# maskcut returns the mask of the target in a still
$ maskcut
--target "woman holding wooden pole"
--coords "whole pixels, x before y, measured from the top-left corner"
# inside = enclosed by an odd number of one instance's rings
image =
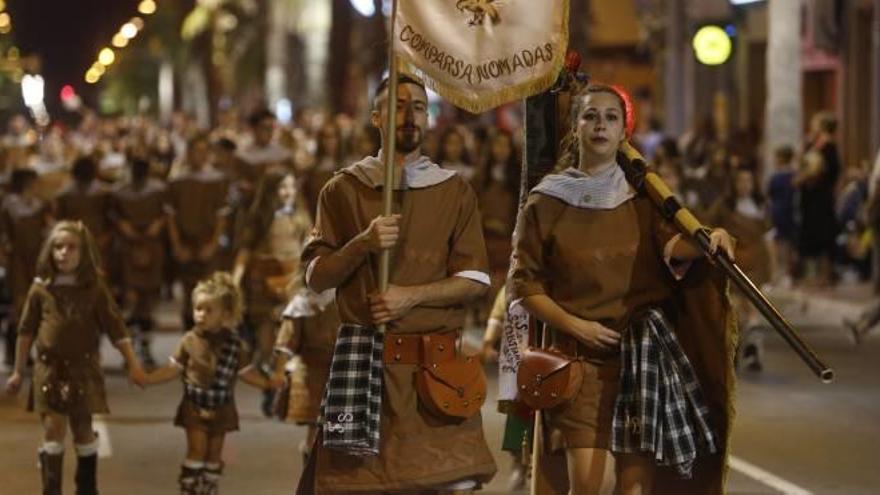
[[[531,193],[520,217],[514,239],[514,262],[508,284],[511,300],[521,300],[527,310],[551,329],[551,342],[568,357],[581,363],[582,385],[571,401],[544,412],[548,448],[566,451],[571,494],[721,493],[733,377],[732,362],[734,334],[723,280],[710,278],[701,249],[679,235],[673,225],[665,221],[648,198],[635,193],[615,160],[634,123],[631,107],[618,89],[594,84],[573,97],[572,128],[558,172],[547,176]],[[733,258],[733,239],[719,228],[711,233],[712,250],[721,249]]]

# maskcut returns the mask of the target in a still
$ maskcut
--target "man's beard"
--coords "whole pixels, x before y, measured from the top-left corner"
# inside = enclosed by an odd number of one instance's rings
[[[413,126],[404,126],[397,129],[396,144],[397,151],[405,153],[410,153],[420,148],[422,141],[422,132],[420,128]]]

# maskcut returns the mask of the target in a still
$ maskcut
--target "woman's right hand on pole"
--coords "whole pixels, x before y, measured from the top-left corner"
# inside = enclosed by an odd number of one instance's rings
[[[376,252],[394,247],[398,241],[399,235],[399,223],[400,215],[396,214],[389,216],[380,216],[375,218],[364,232],[364,235],[368,243],[370,251]]]
[[[597,322],[585,320],[572,316],[564,330],[570,335],[574,337],[587,347],[595,350],[606,351],[619,348],[620,342],[620,334],[604,326]]]

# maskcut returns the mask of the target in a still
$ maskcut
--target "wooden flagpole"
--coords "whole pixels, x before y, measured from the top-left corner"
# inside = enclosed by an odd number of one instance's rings
[[[389,217],[392,213],[392,207],[395,169],[397,113],[398,75],[398,68],[397,57],[395,53],[395,27],[398,10],[398,0],[393,0],[390,22],[390,35],[388,47],[389,78],[387,104],[386,138],[383,146],[384,150],[384,176],[383,199],[383,215]],[[380,261],[379,291],[384,293],[388,289],[390,275],[391,249],[384,249],[381,254]],[[383,324],[378,327],[379,333],[384,333],[387,325]]]

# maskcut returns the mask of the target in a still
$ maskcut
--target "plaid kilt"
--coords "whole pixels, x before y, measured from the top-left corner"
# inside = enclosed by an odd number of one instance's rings
[[[690,478],[694,463],[699,453],[716,453],[715,435],[708,424],[709,411],[693,369],[662,312],[653,308],[634,319],[622,340],[620,387],[615,404],[612,425],[611,450],[616,453],[652,453],[657,465],[673,467],[681,478]]]
[[[233,384],[238,370],[241,342],[236,336],[232,336],[223,343],[215,371],[214,380],[208,388],[199,386],[184,380],[184,386],[185,396],[201,409],[216,409],[230,402],[233,396]]]
[[[328,380],[323,396],[319,421],[323,431],[323,445],[331,449],[342,450],[351,455],[367,456],[379,454],[381,409],[382,403],[384,363],[384,335],[374,328],[348,324],[342,324],[336,342]]]

